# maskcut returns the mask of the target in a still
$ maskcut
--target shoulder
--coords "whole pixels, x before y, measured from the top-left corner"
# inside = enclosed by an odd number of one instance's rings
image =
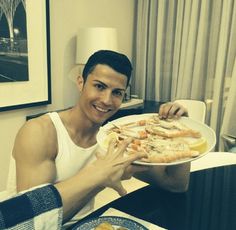
[[[45,114],[37,118],[32,119],[26,122],[20,129],[16,136],[13,153],[17,152],[21,152],[21,154],[23,154],[29,152],[33,150],[36,152],[36,147],[38,151],[43,150],[44,150],[45,154],[49,154],[49,158],[55,154],[57,146],[57,142],[56,131],[54,126],[49,116]],[[19,150],[20,148],[20,151],[16,151]]]
[[[49,135],[54,135],[55,133],[55,129],[53,124],[49,116],[45,114],[37,118],[32,119],[28,121],[22,126],[17,135],[17,136],[34,134],[33,136],[42,137],[46,138]]]

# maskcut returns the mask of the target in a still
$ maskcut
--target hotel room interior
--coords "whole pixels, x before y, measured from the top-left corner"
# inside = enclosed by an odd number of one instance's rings
[[[112,42],[117,42],[117,51],[126,54],[133,64],[134,70],[127,100],[123,105],[123,109],[141,106],[144,100],[163,102],[172,101],[183,99],[200,101],[204,103],[204,123],[211,127],[216,132],[217,142],[212,152],[235,152],[236,142],[236,124],[235,120],[236,102],[236,4],[229,0],[172,1],[168,0],[49,0],[49,21],[47,32],[50,37],[50,57],[49,68],[51,83],[50,87],[51,95],[51,103],[40,105],[6,109],[4,104],[0,103],[0,191],[6,190],[10,158],[15,137],[20,127],[26,122],[26,118],[35,114],[64,109],[73,106],[79,98],[74,80],[81,70],[83,63],[78,61],[78,55],[80,55],[80,47],[86,47],[85,41],[80,37],[84,31],[91,31],[95,28],[95,35],[100,33],[109,35],[109,30],[100,32],[99,29],[114,28],[115,32]],[[114,199],[120,197],[111,189],[106,189],[96,197],[95,208],[98,208]],[[124,181],[124,186],[130,193],[146,184],[136,179],[130,181]],[[5,88],[6,83],[0,82],[0,99],[9,94],[9,88]],[[192,166],[197,168],[206,165],[213,167],[206,160]],[[30,52],[40,52],[38,44],[34,44]],[[226,163],[236,163],[232,153]],[[41,68],[35,64],[34,68]],[[89,45],[95,42],[91,40]],[[30,2],[41,2],[33,0]]]

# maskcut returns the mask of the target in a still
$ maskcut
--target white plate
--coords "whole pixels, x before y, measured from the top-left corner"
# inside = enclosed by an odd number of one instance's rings
[[[216,138],[214,130],[205,124],[202,123],[194,120],[188,117],[181,117],[180,119],[181,123],[182,123],[194,130],[199,131],[202,135],[207,141],[207,148],[205,152],[201,154],[197,157],[179,161],[168,163],[148,163],[140,161],[136,161],[134,162],[135,164],[144,165],[174,165],[192,161],[197,159],[205,155],[213,149],[216,143]],[[146,119],[156,114],[154,113],[145,113],[147,114],[135,115],[125,116],[108,123],[105,125],[101,127],[97,135],[97,141],[99,145],[102,149],[106,151],[105,147],[104,146],[104,140],[106,139],[107,135],[107,130],[108,130],[115,126],[111,124],[114,124],[119,125],[137,121],[141,120]]]

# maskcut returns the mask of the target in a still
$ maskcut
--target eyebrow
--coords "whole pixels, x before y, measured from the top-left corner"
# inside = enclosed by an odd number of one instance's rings
[[[101,84],[106,87],[107,87],[109,86],[104,83],[104,82],[97,80],[95,80],[93,81]],[[122,88],[115,88],[114,90],[126,91],[126,89]]]

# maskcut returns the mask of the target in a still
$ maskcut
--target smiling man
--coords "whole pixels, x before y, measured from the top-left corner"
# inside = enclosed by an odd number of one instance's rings
[[[72,177],[95,159],[95,154],[98,150],[96,139],[96,135],[101,125],[109,118],[118,111],[122,101],[131,76],[132,66],[128,58],[124,55],[116,52],[106,50],[102,50],[93,54],[87,62],[83,71],[83,76],[79,76],[77,80],[77,85],[80,96],[78,102],[73,108],[57,113],[49,113],[29,121],[21,128],[16,138],[13,153],[16,163],[16,183],[18,191],[24,190],[37,185],[45,183],[56,183]],[[169,168],[161,167],[154,170],[153,169],[139,175],[143,180],[151,182],[170,190],[179,191],[185,190],[188,183],[190,165],[188,164]],[[107,185],[99,186],[92,193],[85,194],[81,202],[80,211],[79,215],[83,215],[93,208],[93,197]],[[162,110],[163,116],[176,114],[181,115],[186,112],[183,108],[172,104],[167,104]],[[147,170],[140,166],[128,166],[122,178],[128,178],[136,172]],[[124,188],[118,183],[112,187],[121,195],[125,194]],[[84,182],[89,179],[85,175]],[[98,173],[95,169],[94,174]]]

